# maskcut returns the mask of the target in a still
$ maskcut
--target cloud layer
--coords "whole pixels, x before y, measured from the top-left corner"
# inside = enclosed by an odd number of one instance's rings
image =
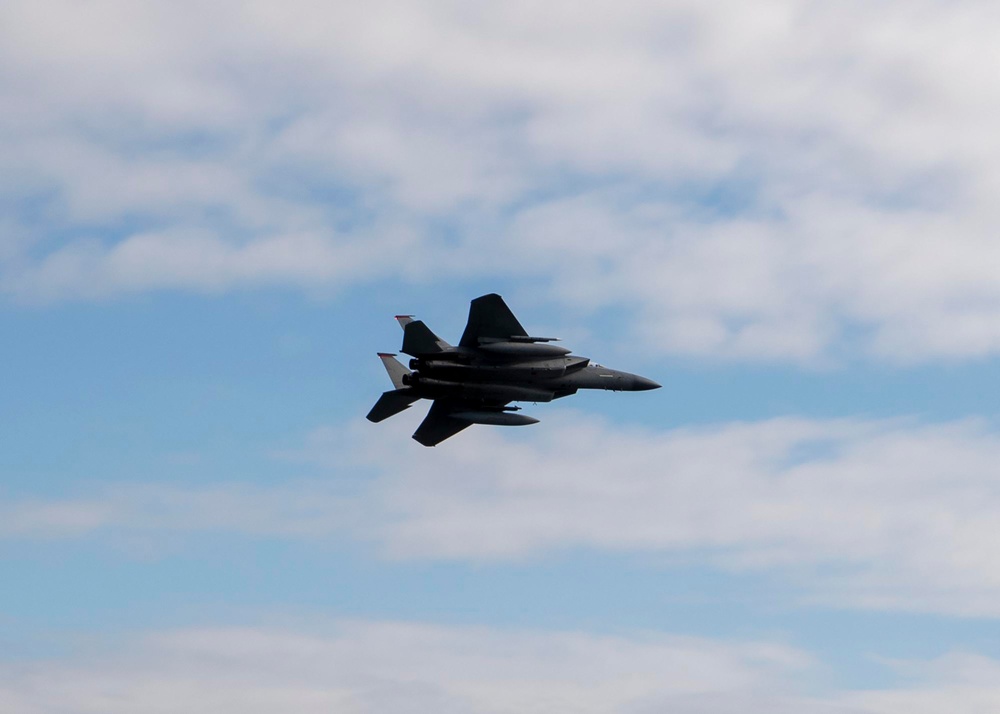
[[[370,428],[353,431],[350,444],[333,430],[317,432],[299,458],[313,458],[326,473],[321,480],[270,486],[219,483],[203,488],[121,485],[94,492],[90,497],[57,501],[10,501],[0,509],[1,536],[19,539],[79,537],[90,534],[112,537],[215,532],[286,538],[323,539],[339,533],[376,545],[388,558],[475,561],[515,561],[582,548],[620,553],[669,555],[672,560],[705,563],[723,570],[769,572],[791,584],[799,595],[839,606],[996,616],[1000,611],[1000,554],[993,536],[1000,513],[1000,434],[976,421],[928,426],[909,422],[823,421],[787,419],[660,432],[615,428],[596,420],[566,413],[547,422],[544,438],[507,438],[496,430],[479,429],[413,460],[408,448],[390,451],[379,447]],[[380,425],[379,444],[389,437],[404,443],[416,416]],[[337,474],[361,468],[374,476],[338,485]]]
[[[511,2],[476,8],[443,0],[416,5],[388,0],[352,7],[297,0],[287,3],[216,3],[210,11],[175,2],[53,2],[3,4],[0,97],[8,109],[0,121],[0,201],[7,208],[0,246],[0,290],[19,300],[96,298],[149,289],[218,291],[275,284],[325,291],[381,277],[416,279],[504,275],[541,285],[554,300],[635,310],[635,330],[662,352],[806,362],[856,351],[891,360],[976,357],[1000,351],[1000,285],[997,234],[998,141],[991,122],[1000,102],[990,63],[995,57],[992,7],[978,2],[817,3],[810,0],[769,0],[759,3],[625,2],[613,10]]]
[[[67,658],[14,663],[0,661],[0,706],[11,714],[69,711],[80,713],[185,712],[218,714],[284,711],[310,712],[473,712],[478,713],[571,711],[591,713],[668,711],[722,714],[908,714],[946,710],[960,714],[986,712],[1000,703],[996,677],[1000,662],[957,653],[931,662],[898,663],[919,683],[881,691],[832,691],[819,686],[821,667],[807,654],[784,645],[762,642],[731,642],[640,633],[607,637],[568,632],[504,632],[488,628],[456,627],[397,622],[351,621],[300,628],[208,628],[157,632],[121,643],[102,643],[103,652],[83,652]]]
[[[570,416],[560,424],[547,423],[544,439],[508,442],[495,432],[479,431],[414,467],[376,450],[370,451],[388,477],[378,487],[386,512],[377,536],[394,556],[472,559],[513,558],[582,546],[611,551],[675,554],[729,569],[766,569],[804,578],[812,595],[839,605],[995,615],[1000,586],[1000,554],[993,537],[1000,512],[1000,488],[997,484],[1000,438],[995,431],[975,422],[929,425],[902,422],[824,421],[788,419],[661,432],[615,429],[602,423]]]

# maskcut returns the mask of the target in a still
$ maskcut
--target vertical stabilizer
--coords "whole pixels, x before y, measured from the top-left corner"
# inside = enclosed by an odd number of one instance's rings
[[[378,353],[395,389],[384,393],[372,408],[367,416],[368,420],[374,422],[379,422],[396,414],[408,408],[413,403],[421,398],[412,390],[404,385],[403,378],[412,372],[396,359],[394,354],[386,353]]]
[[[378,353],[379,358],[381,359],[386,370],[395,388],[400,389],[404,388],[403,377],[411,373],[408,369],[396,359],[394,354],[386,353]]]
[[[527,333],[499,294],[492,293],[475,299],[471,301],[468,321],[465,330],[459,343],[461,347],[478,347],[483,340],[506,340],[512,337],[527,337]]]
[[[407,323],[404,327],[404,338],[401,351],[415,357],[440,353],[451,350],[452,346],[432,332],[423,321],[417,320]]]

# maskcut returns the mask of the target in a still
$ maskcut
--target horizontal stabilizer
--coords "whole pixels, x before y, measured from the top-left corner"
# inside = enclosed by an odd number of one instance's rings
[[[394,354],[384,353],[378,353],[378,354],[394,386],[398,390],[404,387],[403,377],[412,372],[396,359]]]
[[[452,349],[451,345],[438,337],[427,327],[423,321],[417,320],[407,323],[404,327],[404,337],[401,352],[416,357],[444,352]]]
[[[420,399],[411,389],[401,389],[386,392],[382,395],[367,415],[368,420],[376,423],[395,415],[410,407],[414,402]]]

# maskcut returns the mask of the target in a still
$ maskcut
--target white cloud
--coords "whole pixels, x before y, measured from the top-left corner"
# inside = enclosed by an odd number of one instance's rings
[[[276,235],[240,244],[221,239],[205,231],[135,234],[107,249],[96,242],[79,242],[48,256],[33,269],[16,279],[15,289],[28,298],[51,298],[81,295],[96,298],[127,292],[169,288],[216,292],[247,285],[282,285],[296,283],[304,287],[321,290],[362,274],[372,275],[381,269],[372,260],[373,253],[390,256],[399,245],[398,235],[367,244],[309,233]]]
[[[35,500],[16,502],[12,504],[0,504],[0,536],[17,538],[30,537],[57,538],[76,536],[87,533],[106,524],[111,516],[108,505],[99,501],[90,502],[82,501],[48,502]]]
[[[648,634],[631,637],[450,627],[406,623],[365,621],[313,626],[306,630],[238,628],[200,629],[156,633],[118,648],[111,656],[81,656],[63,662],[45,661],[30,665],[0,666],[0,701],[11,714],[32,714],[51,711],[100,712],[271,712],[281,709],[299,712],[526,712],[561,711],[594,712],[674,710],[726,712],[831,711],[813,707],[791,680],[812,665],[808,656],[789,647],[762,642],[734,643]]]
[[[927,714],[945,711],[968,714],[992,711],[1000,701],[998,661],[957,652],[935,660],[895,663],[908,680],[891,688],[852,691],[824,686],[823,666],[803,651],[775,643],[723,641],[649,633],[602,635],[575,632],[513,631],[482,627],[453,627],[406,622],[346,621],[336,623],[309,623],[307,628],[226,627],[162,631],[118,642],[102,641],[96,651],[80,650],[68,656],[10,663],[0,661],[0,706],[9,714],[172,712],[249,714],[278,711],[315,712],[527,712],[571,711],[592,713],[673,711],[700,714]]]
[[[470,559],[509,559],[582,546],[620,552],[667,553],[729,569],[762,569],[785,574],[812,596],[837,605],[995,615],[1000,594],[1000,556],[993,547],[1000,510],[1000,490],[997,486],[1000,440],[995,431],[975,422],[934,425],[894,422],[782,420],[660,432],[619,429],[575,415],[560,422],[547,419],[544,439],[506,440],[495,431],[475,430],[411,464],[403,457],[371,450],[372,458],[387,475],[378,486],[387,514],[376,535],[394,556]]]
[[[358,495],[321,483],[301,483],[279,488],[256,487],[237,483],[224,483],[196,489],[187,489],[156,485],[130,485],[107,489],[90,499],[35,500],[0,503],[0,535],[9,538],[52,538],[71,537],[106,530],[129,534],[172,532],[230,532],[276,537],[317,538],[358,526],[361,514],[357,513]]]
[[[816,3],[811,0],[769,0],[757,3],[629,2],[606,8],[510,2],[475,8],[445,0],[417,5],[390,1],[354,6],[297,0],[287,3],[217,3],[191,24],[186,3],[71,2],[5,2],[2,19],[0,97],[8,110],[0,120],[0,199],[13,217],[0,246],[2,290],[20,299],[65,299],[152,289],[224,290],[278,284],[329,288],[380,277],[509,275],[546,284],[555,299],[636,308],[636,330],[663,352],[793,361],[819,360],[849,348],[892,360],[975,357],[1000,352],[1000,279],[996,274],[1000,148],[991,120],[1000,107],[991,7],[977,2]],[[121,258],[153,236],[170,257],[163,265]],[[455,229],[457,241],[441,242],[434,233],[444,223]],[[410,261],[386,247],[410,246]],[[258,252],[277,266],[254,267]]]
[[[895,714],[900,711],[909,714],[933,714],[943,711],[970,712],[988,712],[1000,708],[1000,688],[996,684],[1000,679],[1000,662],[989,658],[961,653],[952,653],[928,662],[898,662],[894,665],[915,684],[894,690],[873,691],[845,696],[844,701],[856,706],[858,710],[875,714]]]
[[[11,502],[4,506],[6,538],[71,537],[87,532],[132,539],[170,534],[230,532],[262,537],[322,539],[346,534],[377,545],[390,559],[517,560],[583,548],[621,553],[658,554],[682,561],[696,560],[722,570],[767,572],[791,585],[795,596],[838,606],[996,616],[1000,610],[1000,555],[994,547],[1000,510],[997,465],[1000,461],[1000,435],[976,421],[926,426],[909,422],[823,421],[787,419],[660,432],[614,428],[577,414],[547,419],[544,437],[507,438],[497,430],[475,429],[430,452],[406,439],[420,414],[408,414],[385,424],[352,430],[350,442],[322,431],[300,457],[314,460],[324,472],[322,479],[267,486],[218,482],[210,487],[117,486],[82,500]],[[402,449],[382,449],[387,438],[400,441]]]

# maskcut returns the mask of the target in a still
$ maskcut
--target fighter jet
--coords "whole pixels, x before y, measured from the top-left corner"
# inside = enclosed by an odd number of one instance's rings
[[[395,388],[382,394],[366,418],[376,423],[403,411],[422,398],[433,402],[428,413],[412,437],[425,446],[434,446],[474,424],[513,426],[538,423],[537,419],[516,413],[521,407],[507,406],[512,402],[547,402],[574,394],[580,389],[599,389],[615,391],[643,391],[661,387],[651,379],[589,363],[589,358],[571,355],[568,349],[552,344],[558,338],[529,336],[499,294],[488,294],[472,300],[467,324],[458,346],[450,345],[436,335],[422,322],[408,315],[395,316],[405,333],[401,351],[412,357],[407,368],[390,353],[378,353]]]

